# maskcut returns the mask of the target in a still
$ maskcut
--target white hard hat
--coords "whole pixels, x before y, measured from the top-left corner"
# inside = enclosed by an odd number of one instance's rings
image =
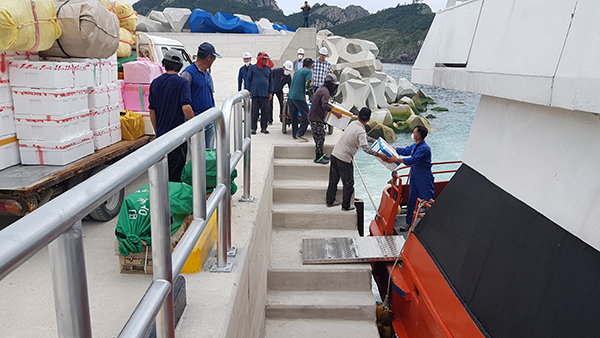
[[[297,54],[305,54],[305,52],[303,48],[299,48],[297,52]]]
[[[328,51],[326,47],[321,47],[319,51],[319,54],[326,55],[328,55]]]
[[[250,53],[248,52],[244,52],[242,58],[250,58],[252,57]]]
[[[291,71],[293,67],[293,65],[292,61],[288,60],[286,60],[283,64],[283,68],[284,68],[289,71]]]

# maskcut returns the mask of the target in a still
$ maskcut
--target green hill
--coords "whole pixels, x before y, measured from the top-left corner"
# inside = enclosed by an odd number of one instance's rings
[[[427,4],[411,4],[409,5],[399,5],[395,7],[382,10],[367,17],[331,27],[328,29],[335,34],[347,37],[368,40],[374,42],[380,50],[380,58],[385,62],[414,62],[435,15]]]

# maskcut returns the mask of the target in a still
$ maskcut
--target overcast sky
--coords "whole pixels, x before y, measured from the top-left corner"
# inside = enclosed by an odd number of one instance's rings
[[[308,0],[312,6],[315,2],[324,3],[331,5],[335,5],[344,8],[347,6],[352,4],[361,6],[369,11],[369,12],[374,13],[379,10],[395,6],[398,4],[412,3],[412,0],[402,0],[400,1],[388,0],[324,0],[314,1]],[[287,15],[295,12],[299,12],[304,0],[276,0],[279,6],[284,12]],[[444,8],[447,0],[423,0],[423,2],[428,4],[434,12]],[[128,0],[132,3],[134,3],[138,0]]]

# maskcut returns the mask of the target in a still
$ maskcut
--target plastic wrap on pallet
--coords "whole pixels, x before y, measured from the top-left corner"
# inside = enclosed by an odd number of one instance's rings
[[[123,64],[124,78],[124,83],[145,84],[149,84],[156,78],[165,72],[163,67],[157,63],[153,62],[146,58],[140,58],[135,61],[131,61]]]
[[[136,112],[148,112],[149,98],[149,92],[150,84],[145,84],[125,83],[122,89],[122,95],[125,109],[130,110]]]

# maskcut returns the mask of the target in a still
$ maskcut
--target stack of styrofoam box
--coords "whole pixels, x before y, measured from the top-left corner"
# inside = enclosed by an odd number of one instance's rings
[[[90,130],[92,131],[94,147],[96,150],[104,148],[121,140],[120,112],[123,106],[121,95],[120,84],[117,80],[117,60],[115,55],[107,59],[63,59],[51,58],[56,61],[65,60],[71,60],[76,67],[75,72],[76,83],[86,88],[88,99],[88,107],[90,114]]]
[[[163,73],[164,69],[159,64],[152,62],[145,58],[138,58],[138,61],[134,61],[123,64],[124,78],[122,93],[125,109],[130,110],[142,115],[145,127],[145,134],[154,135],[154,130],[150,120],[148,107],[149,103],[149,90],[151,82]]]
[[[14,60],[10,62],[10,79],[14,108],[14,118],[16,133],[19,140],[19,148],[22,164],[49,165],[64,165],[88,155],[94,152],[92,134],[90,127],[90,112],[88,108],[88,99],[85,84],[93,81],[93,71],[86,67],[84,62],[46,61],[35,61],[31,60]]]
[[[15,59],[15,51],[0,51],[0,170],[13,165],[21,163],[14,121],[14,109],[12,99],[9,75],[9,62]]]

